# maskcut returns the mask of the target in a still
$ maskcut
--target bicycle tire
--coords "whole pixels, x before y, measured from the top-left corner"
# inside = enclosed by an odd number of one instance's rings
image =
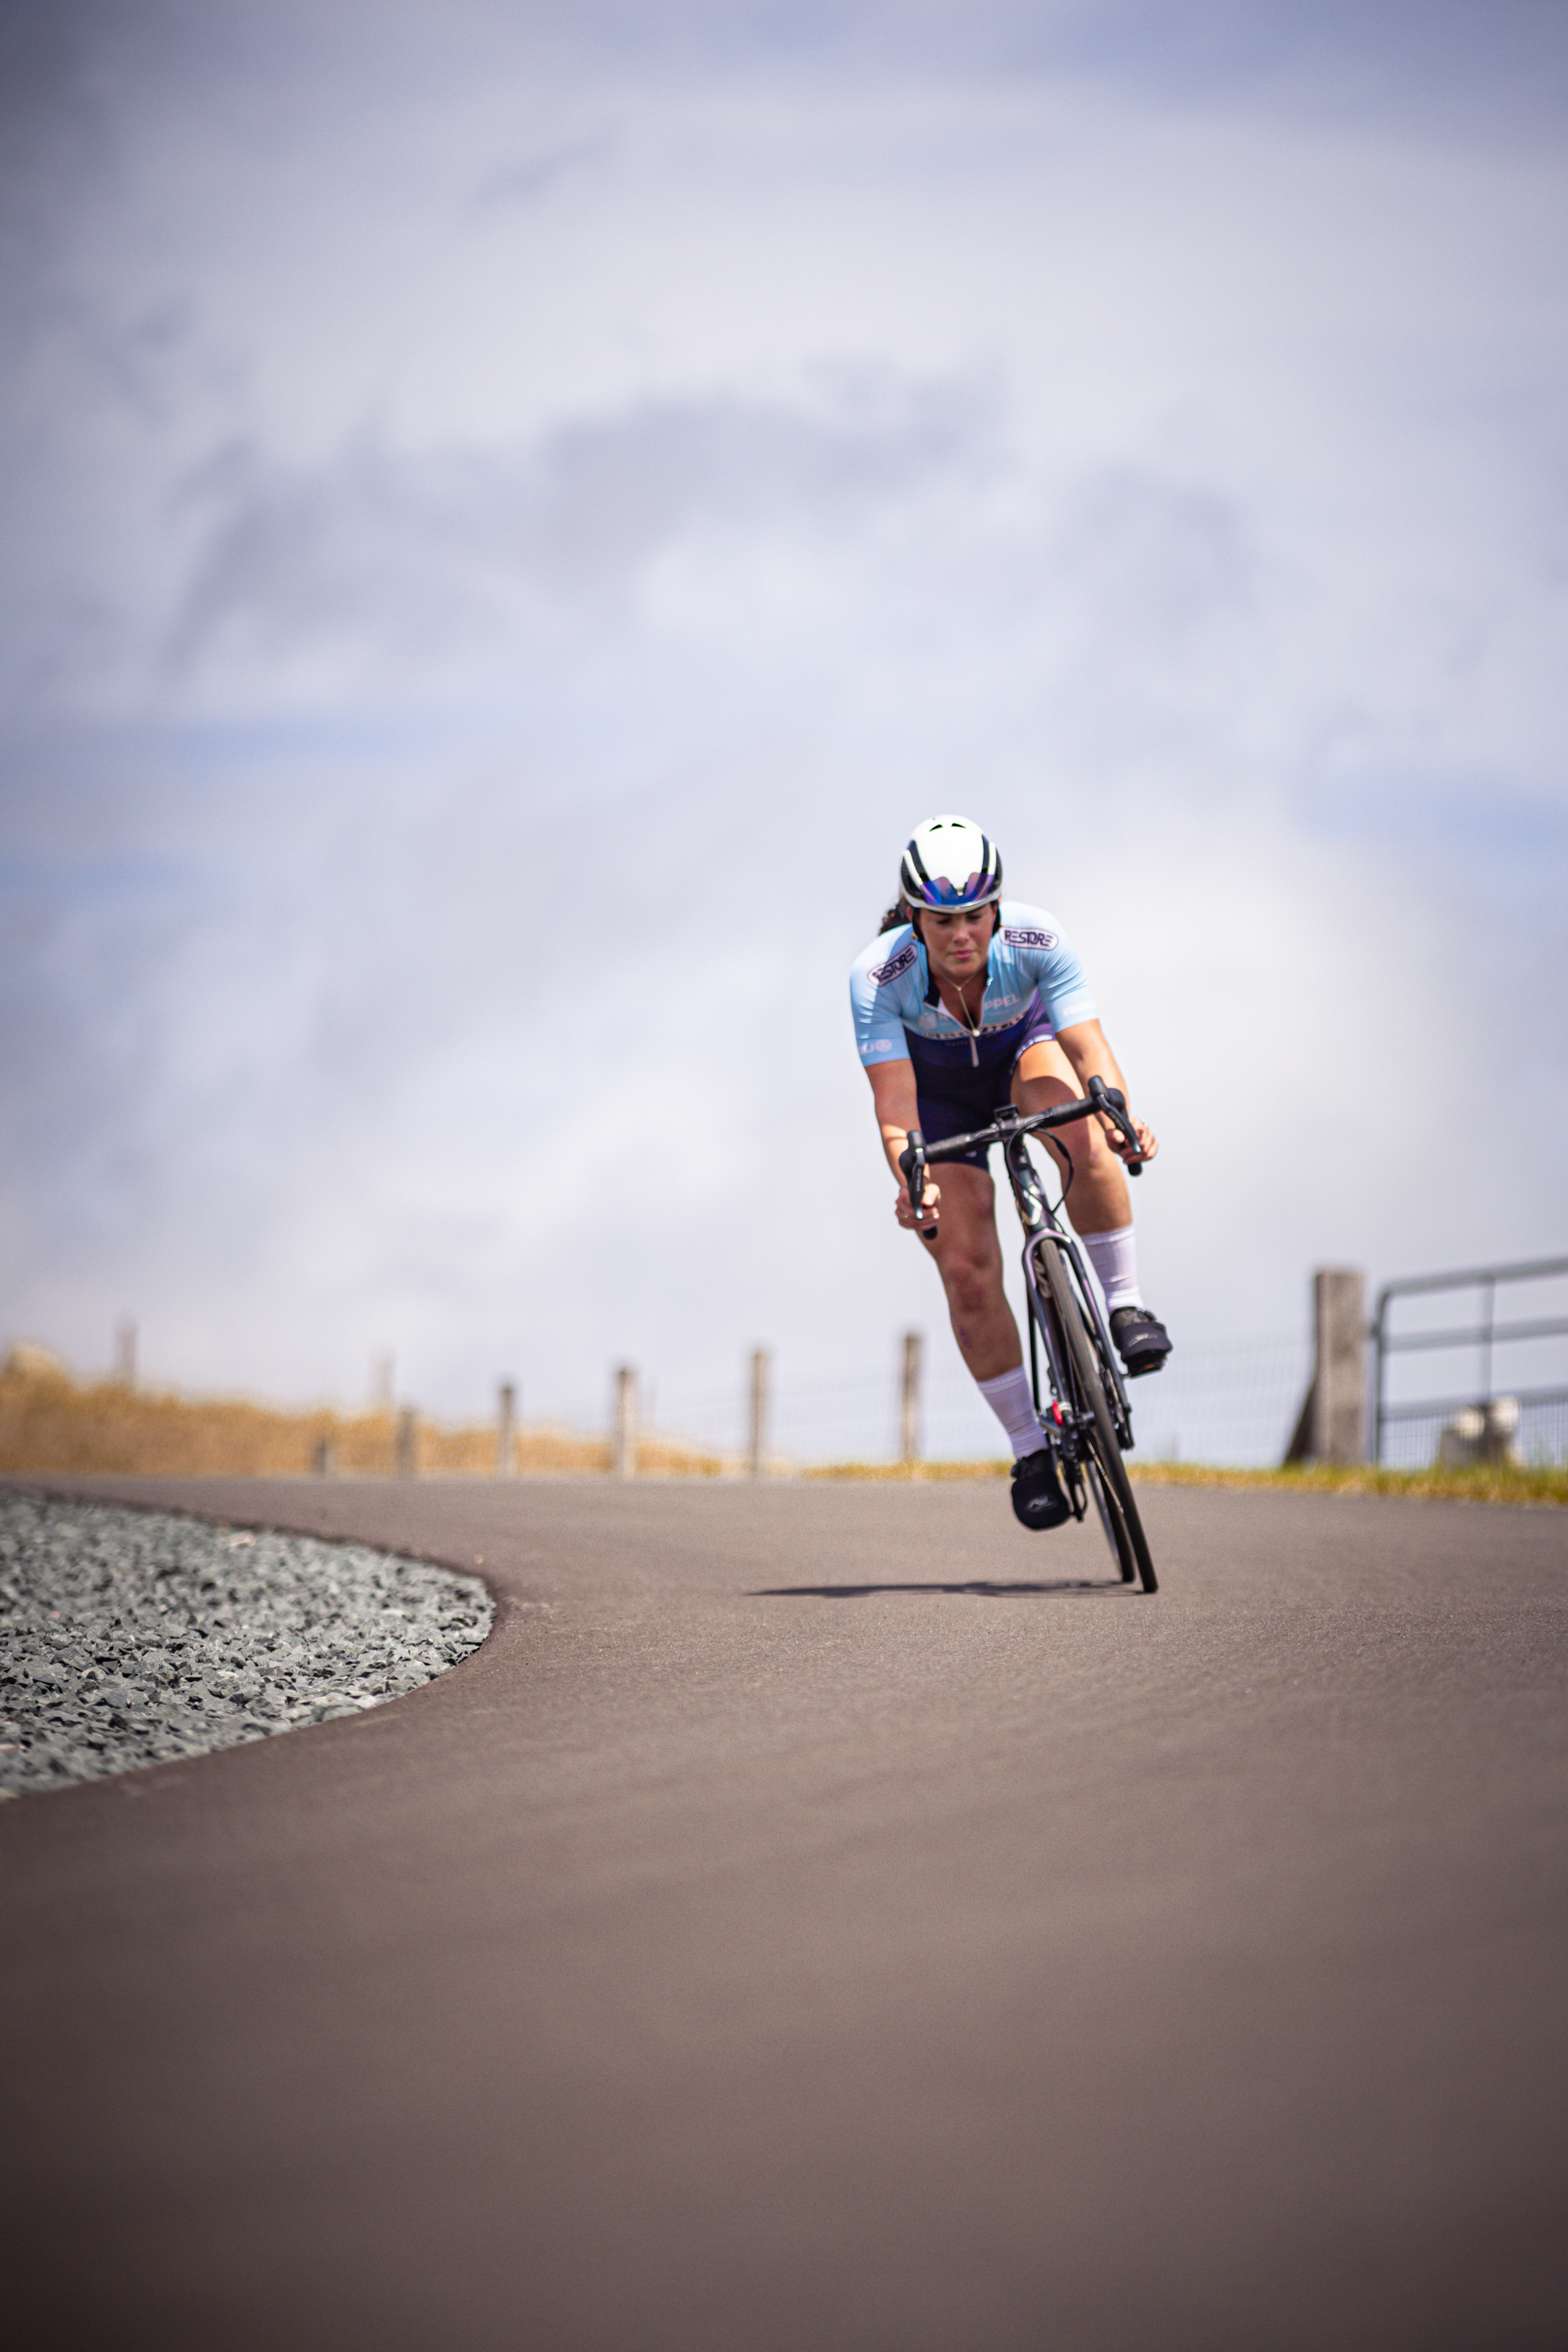
[[[1130,1541],[1142,1591],[1151,1595],[1158,1590],[1156,1574],[1117,1435],[1096,1348],[1054,1241],[1047,1234],[1037,1243],[1034,1256],[1043,1275],[1064,1338],[1068,1366],[1084,1407],[1091,1416],[1090,1447],[1118,1517]]]
[[[1108,1541],[1117,1560],[1121,1582],[1130,1583],[1139,1580],[1140,1572],[1137,1556],[1120,1508],[1096,1457],[1092,1456],[1084,1465],[1086,1485],[1094,1502]]]
[[[1139,1579],[1138,1559],[1121,1511],[1101,1469],[1097,1454],[1092,1449],[1079,1464],[1076,1479],[1063,1465],[1069,1489],[1087,1490],[1087,1499],[1080,1509],[1079,1495],[1073,1497],[1080,1517],[1087,1516],[1087,1502],[1091,1502],[1123,1583],[1131,1583]],[[1077,1370],[1068,1352],[1068,1345],[1054,1296],[1041,1298],[1037,1286],[1030,1284],[1027,1299],[1032,1346],[1037,1326],[1048,1323],[1047,1355],[1050,1361],[1068,1364],[1070,1388]]]

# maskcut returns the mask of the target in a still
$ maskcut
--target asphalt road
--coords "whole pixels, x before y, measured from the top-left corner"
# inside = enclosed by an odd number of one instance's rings
[[[81,1481],[87,1489],[383,1543],[487,1575],[500,1601],[489,1643],[448,1675],[373,1715],[0,1808],[7,2332],[18,2347],[489,2352],[1037,2352],[1548,2347],[1568,2342],[1568,1512],[1145,1488],[1163,1591],[1151,1600],[1110,1583],[1098,1536],[1016,1530],[1000,1487]]]

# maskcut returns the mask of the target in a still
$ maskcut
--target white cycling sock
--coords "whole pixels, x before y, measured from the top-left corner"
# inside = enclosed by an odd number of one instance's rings
[[[1131,1223],[1111,1232],[1080,1234],[1080,1240],[1090,1259],[1103,1293],[1108,1315],[1123,1307],[1142,1308],[1145,1303],[1137,1279],[1135,1230]]]
[[[1031,1381],[1022,1365],[993,1379],[975,1382],[980,1393],[998,1418],[1009,1439],[1016,1457],[1021,1457],[1038,1449],[1044,1441],[1035,1409]]]

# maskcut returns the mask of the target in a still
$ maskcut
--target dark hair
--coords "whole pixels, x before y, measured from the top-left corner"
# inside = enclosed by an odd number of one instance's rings
[[[879,936],[905,924],[911,925],[917,937],[923,939],[917,911],[901,895],[896,903],[884,913],[879,928]],[[993,940],[1001,927],[1002,920],[1000,900],[992,901],[994,911]]]

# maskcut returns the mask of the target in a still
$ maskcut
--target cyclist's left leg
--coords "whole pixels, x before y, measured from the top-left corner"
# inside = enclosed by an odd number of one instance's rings
[[[1058,1136],[1042,1137],[1071,1187],[1066,1202],[1074,1229],[1083,1240],[1131,1227],[1133,1218],[1125,1168],[1110,1146],[1100,1120],[1091,1117]],[[1029,1045],[1020,1058],[1013,1077],[1012,1098],[1019,1109],[1029,1114],[1082,1098],[1082,1090],[1061,1047],[1052,1039],[1041,1039]]]
[[[1044,1138],[1064,1177],[1067,1213],[1093,1265],[1104,1297],[1112,1335],[1129,1374],[1159,1370],[1171,1350],[1168,1333],[1145,1305],[1138,1281],[1135,1236],[1127,1176],[1098,1118],[1088,1118],[1058,1137]],[[1013,1101],[1026,1114],[1082,1098],[1082,1090],[1061,1047],[1051,1038],[1033,1042],[1019,1058],[1013,1082]]]

